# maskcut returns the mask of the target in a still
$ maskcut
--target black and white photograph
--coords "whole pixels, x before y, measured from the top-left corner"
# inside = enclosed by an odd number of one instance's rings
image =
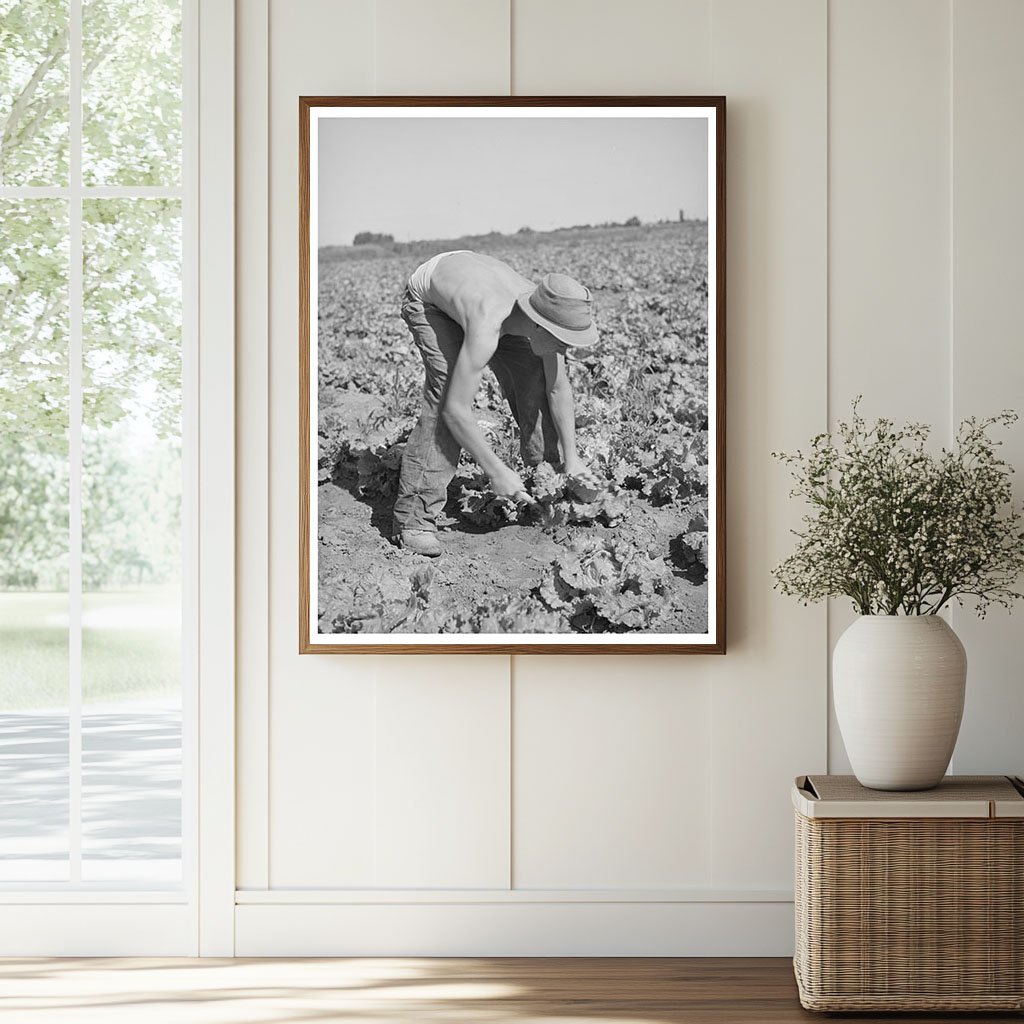
[[[304,99],[300,105],[301,228],[300,283],[301,650],[306,652],[543,650],[719,653],[724,648],[723,423],[724,100],[701,100],[395,100]]]

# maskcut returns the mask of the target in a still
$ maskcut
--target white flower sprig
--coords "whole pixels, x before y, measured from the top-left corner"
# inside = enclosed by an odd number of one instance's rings
[[[924,449],[931,429],[915,422],[897,429],[890,420],[880,419],[870,428],[858,411],[857,398],[850,423],[840,423],[836,434],[824,433],[814,438],[809,452],[771,453],[789,467],[797,485],[791,493],[807,499],[813,510],[802,518],[806,529],[794,532],[799,541],[795,552],[775,568],[776,589],[809,603],[833,596],[849,596],[860,614],[935,614],[950,601],[971,597],[981,618],[993,604],[1008,608],[1024,595],[1014,589],[1024,568],[1024,515],[1011,501],[1010,466],[995,455],[1000,442],[989,439],[987,431],[996,424],[1007,428],[1019,418],[1010,410],[984,419],[968,418],[960,424],[953,447],[933,456]]]

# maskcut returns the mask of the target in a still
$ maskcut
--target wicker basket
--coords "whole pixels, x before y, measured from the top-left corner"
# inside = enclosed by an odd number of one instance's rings
[[[864,789],[850,776],[814,776],[797,780],[793,795],[796,812],[796,949],[794,963],[801,1004],[807,1009],[825,1011],[1024,1010],[1024,785],[1004,777],[948,777],[937,789],[921,793],[883,793]]]

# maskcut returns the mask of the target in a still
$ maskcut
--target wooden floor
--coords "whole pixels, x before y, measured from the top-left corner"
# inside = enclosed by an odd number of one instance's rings
[[[32,959],[0,959],[0,1021],[4,1024],[316,1024],[338,1021],[360,1024],[456,1022],[471,1024],[736,1024],[740,1022],[801,1022],[834,1019],[800,1009],[788,959],[235,959]],[[917,1024],[957,1020],[1022,1023],[1018,1014],[960,1015],[847,1015],[849,1021],[903,1020]]]

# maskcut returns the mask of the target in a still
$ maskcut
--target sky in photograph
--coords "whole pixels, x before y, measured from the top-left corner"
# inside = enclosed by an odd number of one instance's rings
[[[340,117],[319,119],[319,245],[348,245],[359,231],[387,232],[399,241],[452,238],[495,231],[509,234],[524,226],[539,230],[639,217],[642,221],[677,220],[681,208],[689,219],[707,217],[707,121],[703,118],[581,118],[487,117],[411,118]]]

